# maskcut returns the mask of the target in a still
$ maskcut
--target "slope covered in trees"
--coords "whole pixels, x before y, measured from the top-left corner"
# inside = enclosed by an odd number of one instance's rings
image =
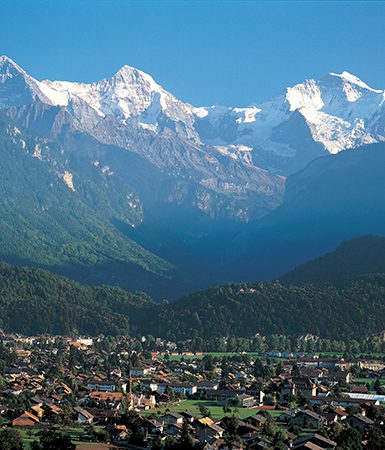
[[[299,266],[292,271],[284,275],[281,279],[283,282],[292,283],[329,282],[336,282],[344,280],[360,275],[370,273],[385,273],[385,238],[373,236],[365,236],[343,242],[336,250],[321,257]]]
[[[39,269],[11,266],[0,262],[0,328],[27,334],[47,333],[68,335],[73,333],[100,334],[148,334],[176,340],[185,340],[197,337],[207,339],[226,336],[251,337],[257,334],[266,335],[283,335],[295,337],[310,334],[329,339],[359,339],[385,331],[385,274],[366,275],[334,285],[326,284],[289,285],[278,282],[263,282],[252,285],[237,284],[218,287],[192,294],[174,303],[155,304],[145,293],[130,293],[115,287],[88,287]]]
[[[46,333],[67,335],[72,333],[103,334],[126,334],[135,330],[130,330],[130,312],[134,309],[139,309],[152,302],[147,295],[141,293],[131,294],[119,288],[109,287],[88,287],[40,269],[13,266],[0,262],[0,328],[26,334]]]
[[[310,334],[324,338],[339,339],[361,338],[385,330],[385,274],[363,276],[339,286],[330,285],[285,285],[278,282],[260,283],[246,287],[241,285],[228,285],[196,293],[161,309],[157,322],[152,324],[154,334],[182,340],[194,337],[209,338],[223,336],[232,336],[249,337],[259,333],[263,335],[278,334],[296,336]],[[252,288],[254,292],[246,293],[248,288]],[[240,288],[245,288],[245,293],[240,293]]]
[[[135,192],[122,183],[119,177],[108,176],[104,169],[99,171],[80,155],[66,151],[58,144],[18,128],[0,114],[0,211],[0,258],[8,262],[42,267],[77,280],[83,280],[90,284],[109,283],[133,290],[144,288],[150,291],[168,277],[172,264],[148,251],[131,239],[115,225],[116,221],[130,228],[140,222],[141,208],[136,204]]]

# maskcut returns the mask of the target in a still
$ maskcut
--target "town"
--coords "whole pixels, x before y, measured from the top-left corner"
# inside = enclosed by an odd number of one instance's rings
[[[0,337],[0,449],[43,449],[47,448],[88,450],[124,448],[139,449],[203,449],[207,450],[254,449],[300,450],[343,449],[385,449],[385,358],[381,355],[363,355],[347,358],[340,354],[296,353],[274,350],[263,352],[216,352],[207,353],[178,350],[178,344],[151,337],[78,337],[42,336],[30,337],[3,333]],[[8,441],[19,442],[18,446],[5,446]]]

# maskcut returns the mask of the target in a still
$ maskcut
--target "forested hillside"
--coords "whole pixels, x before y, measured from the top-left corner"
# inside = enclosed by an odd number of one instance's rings
[[[279,334],[296,336],[310,334],[326,338],[341,339],[358,338],[385,330],[385,274],[364,276],[338,287],[331,285],[284,285],[279,282],[260,283],[246,287],[238,284],[219,287],[190,295],[180,301],[161,309],[159,318],[150,325],[158,334],[177,339],[186,339],[194,337],[237,336],[249,337],[259,333],[263,335]],[[252,288],[253,292],[247,293],[248,288]],[[240,293],[241,288],[245,289],[245,293]]]
[[[374,236],[364,236],[344,242],[336,248],[336,250],[321,257],[299,266],[292,271],[284,275],[281,279],[283,282],[292,283],[329,282],[338,282],[364,274],[371,273],[385,273],[385,238]]]
[[[90,284],[114,284],[132,290],[145,287],[149,291],[167,277],[173,265],[146,250],[131,239],[116,226],[114,221],[129,227],[140,222],[141,206],[130,207],[129,203],[136,205],[134,194],[127,186],[123,187],[117,177],[111,178],[101,171],[96,172],[91,164],[81,158],[65,152],[59,145],[18,128],[0,115],[0,189],[1,193],[0,202],[1,215],[0,222],[0,258],[8,262],[43,267],[77,280],[83,280]],[[77,176],[77,172],[69,167],[69,160],[78,171],[82,166],[83,178]],[[111,201],[109,190],[113,185],[117,193]]]
[[[336,285],[328,284],[286,285],[279,282],[266,282],[249,285],[240,284],[223,286],[192,294],[174,303],[155,304],[145,293],[129,293],[119,288],[107,287],[88,287],[39,269],[16,267],[0,263],[0,327],[6,330],[29,334],[46,333],[61,334],[84,333],[93,335],[100,334],[148,334],[176,340],[183,340],[199,337],[206,339],[225,336],[251,337],[257,334],[267,335],[278,334],[294,337],[309,334],[332,339],[359,339],[385,330],[385,274],[367,275]]]
[[[111,287],[100,287],[92,288],[39,269],[12,266],[4,263],[0,263],[0,327],[4,329],[27,334],[47,333],[67,335],[73,333],[102,334],[125,334],[135,331],[130,329],[130,314],[133,309],[140,310],[143,306],[151,303],[150,297],[142,293],[131,294],[119,288]]]

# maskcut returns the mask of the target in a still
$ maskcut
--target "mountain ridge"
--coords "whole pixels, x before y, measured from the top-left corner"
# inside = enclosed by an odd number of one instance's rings
[[[118,72],[112,78],[91,84],[53,82],[69,87],[92,89],[81,96],[70,94],[66,106],[54,104],[52,100],[45,101],[47,90],[40,96],[35,93],[35,87],[49,82],[39,82],[28,76],[27,81],[32,80],[31,96],[32,100],[21,105],[18,100],[12,107],[6,102],[5,112],[21,126],[27,127],[37,132],[43,132],[52,138],[60,141],[70,134],[85,133],[102,143],[117,146],[136,153],[178,180],[191,180],[201,186],[208,193],[208,197],[218,194],[228,198],[228,202],[238,204],[233,212],[234,206],[224,210],[224,215],[228,214],[241,220],[247,220],[250,215],[262,216],[266,210],[274,207],[281,201],[283,190],[284,178],[256,166],[244,164],[227,157],[212,147],[203,145],[197,141],[197,134],[191,127],[192,115],[185,116],[185,111],[190,108],[182,103],[154,82],[149,83],[147,74],[140,75],[140,81],[136,80],[131,69],[128,77],[126,69]],[[201,198],[196,198],[193,206],[212,215],[215,211]],[[164,105],[159,109],[154,103],[159,102],[159,92],[162,96]],[[3,73],[11,63],[3,59]],[[2,87],[6,86],[9,79],[3,78]],[[107,108],[106,115],[101,114],[100,108]],[[19,76],[25,81],[24,72]],[[129,115],[127,108],[133,105]],[[155,111],[150,111],[154,105]]]
[[[246,108],[217,106],[205,107],[195,107],[179,100],[163,88],[149,75],[135,68],[125,65],[111,77],[92,83],[67,82],[43,80],[39,82],[28,75],[51,105],[68,107],[79,99],[90,107],[93,114],[84,112],[84,105],[77,111],[75,105],[72,109],[75,119],[78,113],[87,115],[87,121],[82,124],[83,128],[101,141],[127,147],[128,142],[121,138],[118,143],[113,136],[106,137],[106,131],[97,132],[93,130],[103,118],[113,117],[122,124],[135,123],[145,132],[159,134],[170,128],[187,143],[198,146],[215,157],[219,154],[246,164],[259,167],[285,176],[309,162],[296,157],[297,147],[277,138],[275,128],[289,121],[293,112],[298,111],[314,142],[319,143],[327,153],[336,153],[344,149],[385,140],[385,132],[382,124],[385,112],[385,90],[374,89],[355,76],[345,71],[340,74],[332,72],[318,81],[311,79],[288,88],[281,94],[259,105],[255,103]],[[299,159],[290,170],[281,165],[265,165],[259,154],[268,152],[272,156],[279,155],[285,159]],[[10,64],[12,60],[2,58]]]
[[[97,234],[104,228],[127,249],[127,254],[115,259],[110,268],[98,259],[94,267],[95,279],[89,266],[86,279],[90,282],[114,282],[128,288],[137,271],[125,270],[125,264],[136,253],[140,268],[157,275],[153,281],[144,280],[144,286],[168,283],[169,287],[158,296],[175,289],[174,296],[202,287],[230,280],[276,277],[296,264],[330,249],[344,239],[355,236],[346,226],[334,234],[332,221],[321,231],[319,242],[308,242],[307,249],[298,240],[298,230],[310,235],[317,227],[315,220],[325,223],[324,210],[338,199],[336,218],[342,205],[350,202],[349,192],[333,178],[337,168],[345,178],[342,167],[332,165],[332,161],[342,161],[347,167],[359,164],[372,166],[381,162],[381,155],[371,150],[373,145],[381,146],[385,137],[384,91],[375,89],[348,73],[330,74],[320,80],[307,80],[287,89],[280,95],[261,104],[243,108],[219,107],[196,107],[182,102],[164,89],[145,73],[125,65],[112,77],[92,83],[36,81],[8,57],[0,57],[0,111],[21,134],[24,130],[52,143],[56,150],[50,153],[41,148],[27,151],[33,155],[41,178],[47,182],[54,172],[60,172],[60,189],[48,189],[49,183],[37,193],[41,204],[46,194],[52,199],[66,189],[67,209],[64,214],[70,221],[72,205],[83,204],[76,212],[93,218],[101,226]],[[44,215],[39,216],[25,205],[21,229],[41,233]],[[332,192],[333,202],[322,200],[318,213],[313,207],[329,181],[349,197],[345,199]],[[7,180],[4,189],[12,189],[13,200],[18,206],[23,204],[22,192],[11,186],[21,176],[15,172],[14,180]],[[371,179],[357,194],[357,198],[379,195]],[[61,250],[63,231],[52,240],[52,252],[62,256]],[[13,149],[8,155],[10,163],[17,165],[25,155]],[[31,250],[31,244],[14,231],[7,245],[17,245],[18,238]],[[361,234],[379,231],[369,223],[356,230]],[[5,256],[25,261],[24,252],[16,251]],[[24,163],[20,186],[29,175],[28,166]],[[183,290],[172,285],[176,277],[183,278]],[[297,211],[292,218],[285,215],[295,203]],[[148,270],[146,260],[162,270]],[[117,242],[102,254],[109,257]],[[63,261],[55,261],[49,267],[56,269]],[[117,262],[119,277],[112,271]],[[99,251],[92,243],[91,254]],[[281,246],[289,250],[283,257]],[[301,194],[308,189],[312,197]],[[13,221],[10,214],[6,227]]]

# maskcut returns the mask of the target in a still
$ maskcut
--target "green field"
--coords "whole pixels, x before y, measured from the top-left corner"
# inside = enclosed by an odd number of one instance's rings
[[[356,378],[352,381],[358,383],[370,384],[372,386],[374,385],[377,380],[377,378]],[[381,384],[385,384],[385,379],[379,379],[379,380]]]
[[[182,358],[186,360],[202,359],[204,356],[208,355],[219,358],[227,357],[238,356],[242,355],[242,353],[236,352],[205,352],[205,353],[198,355],[170,355],[168,359],[171,361],[180,361]],[[259,353],[255,352],[248,352],[247,355],[251,358],[256,358],[260,356]]]
[[[218,419],[228,415],[236,414],[242,419],[246,418],[255,414],[258,413],[258,409],[240,408],[236,409],[231,407],[231,412],[225,414],[222,407],[211,401],[205,400],[183,400],[178,404],[174,405],[163,408],[158,408],[144,412],[143,415],[148,415],[154,413],[161,415],[167,412],[188,412],[197,416],[198,417],[202,417],[199,409],[199,405],[203,405],[209,409],[211,413],[211,417]],[[282,413],[282,410],[275,410],[271,411],[267,411],[272,417],[276,417]]]
[[[370,359],[374,358],[378,359],[382,359],[385,357],[385,353],[379,352],[381,353],[372,352],[374,353],[364,353],[360,352],[354,355],[357,358],[366,358]],[[334,358],[339,358],[343,357],[344,353],[345,352],[315,352],[319,357]]]
[[[220,358],[224,357],[239,356],[243,354],[239,352],[204,352],[203,354],[197,355],[172,355],[168,357],[168,360],[173,361],[179,361],[183,358],[185,360],[191,360],[202,359],[205,355],[209,355]],[[343,352],[314,352],[321,358],[339,358],[343,357]],[[282,361],[288,358],[284,358],[264,356],[257,352],[248,352],[246,353],[251,359],[261,357],[267,358],[274,362],[278,361]],[[362,354],[364,353],[356,355],[357,357],[366,358],[371,358],[384,359],[385,355],[384,353],[380,353]]]
[[[70,436],[73,443],[79,445],[89,444],[89,442],[80,439],[84,435],[85,431],[83,427],[64,427],[62,428],[58,428],[58,432],[59,431]],[[38,437],[37,435],[40,430],[38,429],[34,429],[30,430],[26,429],[18,429],[23,438],[25,449],[29,450],[33,441],[36,440],[38,441]],[[94,427],[97,428],[99,427]]]

